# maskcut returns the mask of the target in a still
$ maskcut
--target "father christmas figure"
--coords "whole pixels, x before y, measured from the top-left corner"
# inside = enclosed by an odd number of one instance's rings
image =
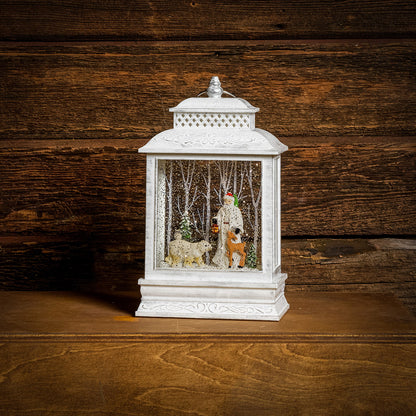
[[[217,214],[214,218],[217,222],[219,229],[217,250],[213,259],[213,263],[219,267],[224,269],[228,269],[229,262],[227,254],[227,234],[229,230],[234,231],[238,228],[242,234],[244,231],[241,210],[236,205],[236,197],[234,197],[232,193],[227,193],[224,197],[224,205],[219,210]]]

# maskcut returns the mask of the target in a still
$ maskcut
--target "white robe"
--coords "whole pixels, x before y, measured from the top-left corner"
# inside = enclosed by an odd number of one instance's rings
[[[234,230],[239,227],[241,233],[244,231],[243,226],[243,220],[241,212],[239,208],[231,204],[226,204],[220,208],[216,217],[219,228],[217,250],[213,259],[213,263],[222,268],[228,268],[229,264],[229,260],[226,254],[227,250],[227,240],[228,236],[227,234],[229,230]]]

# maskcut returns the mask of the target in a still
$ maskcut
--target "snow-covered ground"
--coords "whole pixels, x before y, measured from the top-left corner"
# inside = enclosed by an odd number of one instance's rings
[[[255,269],[246,267],[240,268],[238,268],[236,264],[231,268],[224,269],[214,265],[209,265],[203,264],[205,265],[198,266],[194,262],[195,266],[193,267],[184,267],[181,265],[174,267],[170,266],[169,264],[165,262],[161,262],[160,267],[162,269],[174,269],[179,271],[184,270],[213,271],[232,272],[236,271],[241,272],[251,272],[262,271],[257,268]]]

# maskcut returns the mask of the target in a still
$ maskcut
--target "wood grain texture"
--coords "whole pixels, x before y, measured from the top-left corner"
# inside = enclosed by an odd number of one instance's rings
[[[137,289],[130,292],[118,292],[106,295],[94,292],[42,291],[0,291],[0,342],[35,342],[89,341],[122,343],[161,342],[182,343],[200,341],[210,343],[223,342],[298,343],[319,343],[323,341],[330,343],[394,343],[399,344],[414,343],[416,336],[416,318],[391,294],[347,293],[332,293],[318,292],[310,293],[292,292],[286,295],[291,308],[280,322],[264,321],[215,320],[208,319],[150,318],[134,317],[140,297]]]
[[[416,92],[414,77],[416,70],[414,58],[416,43],[411,40],[398,42],[393,40],[377,41],[342,40],[336,41],[274,41],[141,43],[55,44],[37,44],[3,43],[0,48],[0,74],[2,93],[0,128],[0,138],[147,138],[172,126],[172,119],[168,109],[183,100],[204,90],[213,74],[219,75],[225,89],[261,108],[256,125],[283,136],[337,135],[388,135],[399,136],[414,135]]]
[[[126,302],[77,294],[44,292],[2,292],[0,296],[0,310],[3,317],[0,323],[0,391],[1,395],[0,410],[8,414],[135,414],[154,415],[193,414],[197,415],[354,414],[412,414],[415,402],[414,395],[416,376],[415,319],[391,296],[353,294],[289,294],[291,309],[281,322],[250,322],[209,320],[133,318],[126,308]]]
[[[413,184],[416,180],[416,141],[412,138],[396,138],[381,137],[372,139],[358,138],[339,139],[333,138],[323,138],[308,141],[307,138],[287,138],[286,142],[289,146],[289,151],[282,156],[282,232],[284,236],[305,235],[381,235],[386,234],[401,235],[410,235],[415,233],[416,201]],[[406,224],[400,225],[403,220]]]
[[[13,288],[20,290],[72,290],[90,287],[94,281],[94,272],[95,262],[94,255],[95,249],[86,241],[54,238],[42,236],[32,236],[16,240],[16,238],[0,237],[0,273],[1,277],[0,290],[9,290]]]
[[[211,320],[132,318],[125,302],[65,292],[1,292],[0,312],[3,318],[0,323],[0,412],[9,415],[92,415],[130,414],[151,415],[247,415],[306,414],[333,415],[338,414],[411,415],[415,407],[416,368],[415,319],[391,296],[356,294],[289,294],[290,310],[280,322],[252,322]]]
[[[46,140],[42,141],[20,140],[0,142],[0,172],[3,182],[0,192],[2,203],[0,207],[0,232],[4,235],[83,235],[98,239],[111,237],[119,240],[131,241],[139,239],[144,230],[145,200],[145,157],[137,154],[137,149],[144,144],[144,140]],[[412,235],[416,233],[416,191],[414,185],[416,181],[416,140],[412,137],[402,138],[386,137],[366,138],[358,137],[348,138],[323,137],[319,138],[282,138],[283,142],[289,145],[289,151],[282,156],[282,236],[377,235]]]
[[[411,309],[415,308],[414,236],[416,227],[415,166],[416,89],[415,84],[415,3],[409,2],[347,0],[343,2],[219,1],[214,6],[207,0],[182,2],[92,1],[87,5],[77,0],[9,1],[0,3],[0,178],[0,286],[4,289],[68,289],[93,288],[112,293],[117,290],[132,290],[143,270],[144,198],[144,158],[135,151],[152,136],[173,126],[168,108],[204,89],[212,75],[219,75],[225,89],[261,108],[256,125],[282,137],[291,149],[283,156],[282,205],[283,263],[289,273],[288,291],[389,291],[399,296]]]
[[[415,407],[415,345],[366,345],[290,344],[195,343],[189,344],[150,343],[142,344],[87,343],[5,344],[1,346],[1,373],[2,377],[0,410],[10,415],[110,415],[182,415],[209,416],[218,414],[234,416],[245,415],[336,415],[413,415]]]
[[[412,310],[416,313],[416,239],[391,239],[387,238],[375,239],[352,239],[345,238],[337,239],[282,240],[282,262],[284,270],[288,275],[287,287],[289,291],[295,290],[308,291],[327,291],[376,292],[393,293],[397,296]]]
[[[13,0],[0,3],[0,40],[94,40],[113,39],[124,40],[259,39],[351,37],[393,37],[414,36],[416,30],[415,23],[416,8],[411,1],[363,1],[351,0],[340,2],[335,2],[324,0],[287,2],[270,0],[253,2],[246,0],[228,0],[216,1],[214,6],[209,0],[169,1],[139,1],[129,0],[105,2],[97,0],[90,1],[86,4],[79,0],[62,1],[50,0]]]
[[[89,293],[0,292],[0,413],[10,416],[89,415],[231,415],[416,415],[416,356],[414,316],[391,296],[392,292],[416,312],[415,178],[415,3],[408,1],[233,1],[139,2],[134,0],[104,1],[9,0],[0,3],[0,216],[0,289],[81,289]],[[211,75],[219,75],[225,89],[261,108],[256,124],[282,137],[290,147],[283,160],[283,266],[288,275],[287,296],[292,308],[280,323],[132,318],[139,296],[136,280],[143,275],[144,241],[144,158],[135,153],[151,136],[172,126],[168,108],[206,88]]]
[[[144,248],[143,237],[132,233],[129,241],[124,237],[113,236],[113,238],[55,241],[50,237],[35,236],[0,238],[0,273],[2,277],[0,286],[1,290],[74,290],[78,289],[91,290],[112,294],[119,292],[137,290],[137,279],[144,276]],[[416,240],[384,238],[378,239],[355,238],[355,239],[334,238],[330,239],[282,239],[282,267],[289,277],[286,283],[288,292],[305,291],[394,293],[410,310],[416,312]]]
[[[32,140],[4,141],[0,143],[1,173],[3,184],[1,189],[0,246],[1,289],[65,289],[92,288],[106,292],[133,290],[144,267],[145,159],[136,152],[145,140],[118,139],[114,140]],[[415,147],[412,138],[308,138],[284,138],[290,149],[283,157],[282,214],[282,231],[284,237],[298,238],[283,240],[283,268],[289,273],[288,290],[364,291],[396,293],[413,311],[415,307],[415,248],[412,236],[415,232]],[[336,238],[340,236],[356,235],[353,239]],[[400,234],[410,239],[396,238]],[[383,238],[371,238],[377,234]]]
[[[137,141],[123,141],[119,142],[95,141],[72,141],[35,143],[34,141],[20,142],[8,142],[2,141],[2,153],[3,184],[2,191],[3,235],[9,233],[63,235],[89,235],[104,234],[108,237],[112,234],[119,236],[123,233],[142,232],[144,224],[145,188],[145,158],[137,153]]]

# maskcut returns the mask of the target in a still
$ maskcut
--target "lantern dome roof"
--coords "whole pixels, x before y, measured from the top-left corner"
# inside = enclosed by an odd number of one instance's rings
[[[253,106],[245,100],[240,98],[223,98],[201,97],[187,98],[174,108],[170,108],[170,111],[176,113],[193,112],[236,113],[254,113],[259,111],[259,108]]]
[[[248,154],[253,155],[277,155],[287,150],[287,146],[283,144],[272,134],[264,130],[255,128],[255,114],[260,109],[253,106],[245,100],[237,97],[227,98],[222,98],[223,93],[230,94],[222,90],[218,77],[213,77],[206,92],[208,97],[196,97],[186,99],[175,107],[169,110],[174,113],[174,128],[161,132],[151,139],[146,145],[138,150],[143,153],[184,154],[219,154],[242,155]]]
[[[146,145],[138,150],[142,153],[185,154],[218,154],[241,155],[277,155],[287,150],[287,146],[282,143],[272,134],[263,129],[251,129],[228,131],[225,129],[170,129],[160,133],[151,139]]]

